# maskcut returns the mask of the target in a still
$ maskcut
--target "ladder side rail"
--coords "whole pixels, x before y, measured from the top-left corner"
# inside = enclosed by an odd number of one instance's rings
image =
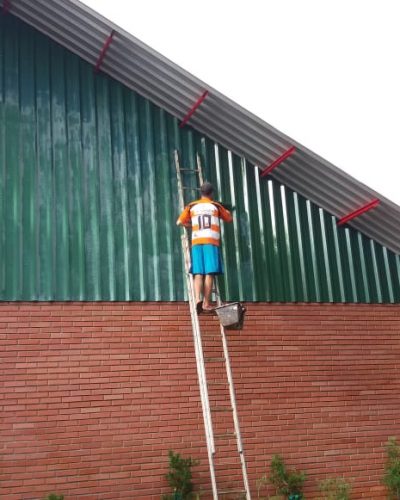
[[[195,346],[196,362],[198,362],[198,370],[200,390],[204,403],[206,422],[206,431],[210,441],[210,445],[212,453],[215,453],[215,445],[212,427],[211,413],[208,395],[206,374],[205,370],[204,357],[201,340],[201,332],[196,310],[196,305],[194,300],[193,285],[193,279],[189,272],[190,265],[189,261],[185,258],[185,265],[188,289],[190,289],[189,296],[190,296],[189,301],[191,315]],[[188,242],[187,237],[182,236],[182,244],[185,256],[188,256]]]
[[[198,376],[203,417],[205,429],[208,456],[213,495],[214,500],[218,500],[218,496],[214,465],[214,461],[215,447],[210,407],[208,393],[203,351],[202,346],[200,329],[194,297],[194,293],[193,276],[189,273],[190,265],[189,238],[187,229],[184,227],[184,231],[182,237],[182,246],[184,257],[187,286],[195,350],[196,365]],[[180,168],[178,151],[175,150],[175,161],[177,173],[179,201],[181,210],[184,208],[184,201],[182,180]]]
[[[235,392],[230,360],[228,345],[225,329],[221,324],[220,327],[226,370],[228,381],[230,398],[233,415],[235,433],[242,469],[243,481],[246,493],[246,499],[251,500],[251,495],[247,472],[247,468],[244,453],[237,408]],[[216,280],[215,287],[216,300],[219,307],[222,303],[220,296],[218,280]]]
[[[226,370],[228,381],[230,397],[233,414],[233,419],[238,451],[239,453],[242,469],[243,481],[246,493],[246,499],[251,500],[250,488],[248,479],[246,462],[245,460],[239,420],[237,408],[235,392],[231,367],[228,346],[227,340],[224,327],[220,325],[221,334],[224,354]],[[218,293],[218,302],[220,302],[219,295],[219,290]]]
[[[207,382],[205,374],[204,359],[201,341],[199,324],[196,311],[196,307],[192,291],[188,291],[190,296],[189,302],[192,321],[193,336],[194,340],[196,364],[199,383],[203,417],[206,437],[208,458],[209,462],[211,482],[214,500],[218,500],[218,496],[214,464],[215,446],[211,418],[211,414],[207,389]],[[193,282],[191,274],[187,273],[187,285],[189,289],[193,286]],[[185,244],[185,239],[183,236],[182,239],[183,249],[187,248]]]
[[[200,155],[197,152],[197,168],[199,180],[199,184],[200,186],[204,183],[204,179],[202,166],[201,159]]]

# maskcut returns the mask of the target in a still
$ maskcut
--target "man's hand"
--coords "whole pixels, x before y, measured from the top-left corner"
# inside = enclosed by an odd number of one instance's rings
[[[178,218],[177,222],[176,220],[176,225],[179,226],[183,226],[187,228],[190,228],[191,227],[191,223],[182,223],[182,221]]]
[[[224,203],[219,202],[223,207],[231,212],[237,209],[236,208],[236,207],[230,204]]]

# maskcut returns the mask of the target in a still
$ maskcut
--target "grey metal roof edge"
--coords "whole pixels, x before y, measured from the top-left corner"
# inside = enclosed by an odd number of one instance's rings
[[[400,211],[400,206],[390,200],[346,172],[342,169],[333,164],[313,151],[279,130],[222,93],[186,70],[139,39],[78,0],[68,0],[106,24],[120,34],[125,36],[129,40],[140,46],[140,47],[168,65],[172,66],[182,74],[186,76],[197,84],[201,88],[209,90],[209,92],[218,97],[231,108],[234,108],[262,126],[284,139],[290,144],[295,146],[298,149],[309,155],[319,162],[323,162],[326,166],[349,179],[355,180],[359,186],[369,191],[373,195],[383,201]]]
[[[280,166],[270,175],[339,218],[357,208],[356,200],[368,201],[378,197],[381,201],[376,217],[373,209],[367,217],[356,219],[349,224],[395,252],[400,254],[400,207],[396,204],[274,127],[190,73],[137,38],[78,0],[11,0],[10,12],[89,62],[88,51],[92,52],[93,42],[99,41],[98,53],[111,30],[115,31],[117,40],[131,52],[140,56],[142,63],[148,65],[149,71],[139,86],[143,95],[181,120],[188,110],[188,103],[194,103],[204,90],[210,91],[209,107],[214,102],[218,110],[222,107],[235,125],[228,131],[227,120],[211,124],[201,112],[194,114],[189,124],[230,150],[243,156],[262,169],[275,159],[272,151],[282,152],[290,146],[295,146],[298,152]],[[123,59],[111,46],[104,62],[103,71],[137,92],[139,82],[135,83],[135,72],[127,69],[124,78],[117,69],[118,61]],[[241,141],[242,147],[238,151],[237,144],[241,138],[240,132],[250,129],[257,131],[258,140],[252,140],[248,133],[246,139]],[[165,74],[169,74],[165,92],[156,93]],[[78,39],[73,48],[67,44],[72,34]],[[311,178],[300,179],[306,165]],[[89,48],[88,41],[88,27],[93,30]],[[265,134],[265,147],[260,142],[260,138]],[[70,23],[61,22],[70,15]],[[293,168],[299,168],[296,176],[293,172]],[[68,31],[72,20],[76,23]],[[333,194],[329,197],[324,195],[329,191]],[[147,78],[148,87],[144,87]]]

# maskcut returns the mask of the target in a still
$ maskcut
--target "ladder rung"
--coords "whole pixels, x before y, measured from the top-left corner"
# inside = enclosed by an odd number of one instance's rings
[[[218,494],[224,495],[224,494],[241,493],[245,494],[246,492],[245,490],[241,489],[229,489],[225,490],[218,490]]]
[[[227,433],[216,434],[215,433],[214,438],[221,439],[229,438],[234,437],[236,437],[236,433],[234,432],[225,432]]]
[[[180,168],[180,171],[193,172],[199,172],[199,169],[192,169],[184,168]]]
[[[227,386],[227,383],[225,382],[207,382],[208,385],[213,386]]]
[[[219,412],[232,411],[232,407],[225,407],[227,406],[221,407],[216,406],[214,407],[210,407],[210,410],[213,411]]]
[[[189,187],[183,186],[182,189],[185,190],[191,190],[200,191],[200,188],[194,187]]]
[[[205,362],[224,362],[225,360],[225,358],[221,357],[210,357],[208,358],[204,358]]]

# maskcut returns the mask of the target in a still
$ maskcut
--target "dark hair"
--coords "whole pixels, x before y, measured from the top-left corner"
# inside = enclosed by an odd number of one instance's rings
[[[213,185],[209,182],[208,183],[207,181],[203,183],[200,189],[202,195],[205,196],[209,196],[213,194],[214,190],[214,189]]]

